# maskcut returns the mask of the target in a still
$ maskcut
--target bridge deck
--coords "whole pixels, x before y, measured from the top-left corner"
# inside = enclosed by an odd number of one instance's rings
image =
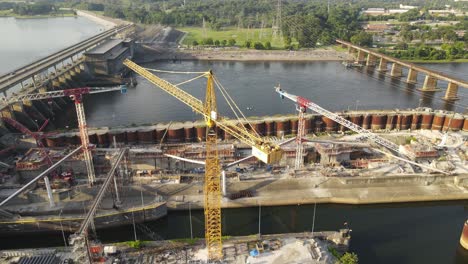
[[[442,80],[456,84],[461,87],[468,88],[468,82],[465,80],[453,77],[443,73],[433,70],[411,63],[400,60],[368,49],[355,45],[349,42],[337,39],[336,42],[342,44],[346,45],[358,50],[361,50],[371,55],[385,59],[386,61],[396,63],[408,68],[408,69],[412,69],[418,72],[424,73],[428,75],[432,76],[440,80]]]
[[[3,92],[22,81],[31,77],[47,68],[53,67],[54,65],[71,57],[107,38],[117,33],[127,29],[133,25],[131,24],[126,24],[108,30],[95,36],[73,45],[57,52],[53,54],[10,72],[0,77],[0,92]]]

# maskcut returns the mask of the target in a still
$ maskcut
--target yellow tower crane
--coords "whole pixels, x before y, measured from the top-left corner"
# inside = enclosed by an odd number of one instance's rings
[[[217,139],[216,126],[237,138],[242,142],[252,147],[252,154],[260,160],[266,163],[277,163],[281,158],[282,151],[279,146],[270,142],[263,140],[259,135],[248,130],[240,123],[220,116],[217,111],[214,81],[214,74],[210,71],[204,74],[207,78],[207,83],[205,103],[167,81],[160,78],[150,72],[145,68],[140,66],[128,59],[126,59],[123,64],[152,83],[190,107],[196,112],[204,116],[207,127],[205,172],[204,195],[205,237],[208,253],[209,260],[221,260],[223,256],[222,251],[221,230],[221,203],[220,174],[221,170],[217,148]]]

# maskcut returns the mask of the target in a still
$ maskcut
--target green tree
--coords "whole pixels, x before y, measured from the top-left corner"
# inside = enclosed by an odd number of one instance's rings
[[[430,55],[430,59],[435,60],[441,60],[446,59],[446,52],[443,50],[435,50],[435,49],[431,51]]]
[[[418,9],[416,8],[415,8],[399,15],[399,21],[406,22],[410,21],[414,21],[420,18],[421,17]]]
[[[403,41],[408,42],[412,41],[413,39],[413,33],[411,31],[407,30],[401,30],[399,34],[403,40]]]
[[[284,46],[286,49],[290,49],[291,47],[292,40],[290,36],[286,36],[284,39]]]
[[[214,43],[212,38],[206,38],[202,40],[202,44],[205,45],[213,45]]]
[[[195,40],[192,41],[192,46],[197,46],[200,44]]]
[[[334,43],[334,40],[329,31],[323,30],[318,39],[318,43],[319,41],[321,45],[329,45]]]
[[[394,49],[399,50],[407,50],[408,48],[408,44],[404,42],[401,42],[397,44],[394,47]]]
[[[246,40],[245,42],[245,46],[246,48],[250,48],[252,44],[251,41],[252,40]]]
[[[271,43],[269,41],[265,42],[265,46],[264,44],[265,48],[265,49],[270,50],[272,49]]]
[[[355,253],[351,253],[347,252],[341,256],[339,260],[340,263],[343,264],[357,264],[358,262],[358,257]]]
[[[373,41],[372,36],[372,35],[366,32],[362,31],[357,34],[352,36],[351,38],[351,42],[354,44],[362,46],[371,46]]]
[[[214,43],[215,46],[220,46],[220,41],[219,40],[215,40]]]
[[[428,59],[433,49],[433,48],[423,45],[421,45],[415,49],[415,54],[416,58],[427,59]]]
[[[260,42],[255,42],[254,44],[254,48],[258,50],[262,50],[265,49],[264,45]]]
[[[228,40],[228,45],[231,46],[235,46],[236,42],[236,40],[231,38],[231,39]]]
[[[222,46],[226,46],[227,44],[227,39],[226,41],[225,39],[221,41]]]

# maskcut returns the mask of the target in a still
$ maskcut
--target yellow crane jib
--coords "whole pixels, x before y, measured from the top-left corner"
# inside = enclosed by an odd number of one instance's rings
[[[224,131],[238,139],[242,142],[252,147],[252,154],[261,161],[267,163],[278,163],[282,156],[282,151],[279,146],[271,142],[266,141],[259,137],[238,126],[236,121],[228,119],[218,115],[215,110],[213,114],[212,112],[206,112],[206,102],[205,106],[202,101],[165,80],[158,77],[139,65],[128,59],[127,59],[122,63],[126,66],[152,83],[190,107],[194,111],[204,116],[208,126],[215,124]],[[207,78],[213,78],[212,72],[206,72]]]

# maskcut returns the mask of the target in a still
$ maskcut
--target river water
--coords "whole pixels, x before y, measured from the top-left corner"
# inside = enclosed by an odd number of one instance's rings
[[[439,92],[432,96],[423,96],[416,90],[419,86],[408,86],[407,84],[376,73],[345,68],[338,62],[219,62],[183,61],[178,63],[164,62],[148,64],[144,67],[166,70],[188,72],[200,72],[212,69],[220,82],[247,116],[258,116],[295,113],[294,105],[289,100],[282,101],[274,91],[274,86],[279,83],[282,88],[292,93],[306,97],[327,109],[337,111],[360,109],[400,109],[426,106],[438,109],[453,109],[459,112],[464,112],[467,105],[468,91],[460,89],[459,95],[462,99],[451,105],[442,100],[444,92]],[[137,88],[129,88],[127,96],[118,93],[93,95],[85,98],[86,113],[89,125],[95,127],[153,123],[158,122],[199,120],[200,116],[192,112],[188,107],[139,76]],[[468,64],[433,64],[428,66],[451,74],[463,79],[468,79]],[[180,87],[198,98],[203,99],[206,79],[202,78],[183,85]],[[188,80],[198,75],[195,74],[178,74],[158,73],[159,76],[175,84]],[[233,117],[230,109],[218,91],[218,108],[223,115]],[[66,121],[74,117],[73,108],[66,116]],[[441,88],[446,89],[446,83],[439,82]],[[419,82],[423,83],[423,76],[419,76]],[[67,125],[73,126],[74,122]]]
[[[2,35],[0,46],[0,75],[6,73],[24,65],[51,54],[52,53],[81,41],[98,33],[105,28],[95,22],[83,17],[71,17],[26,19],[18,19],[7,17],[0,17],[0,31]]]
[[[213,70],[217,77],[247,116],[256,116],[295,113],[291,102],[283,101],[274,93],[273,88],[278,83],[286,90],[308,98],[330,110],[410,108],[420,106],[428,106],[439,109],[454,109],[459,112],[465,112],[468,94],[464,89],[460,91],[461,100],[450,106],[440,99],[444,93],[438,93],[432,98],[422,98],[420,93],[405,84],[377,74],[353,69],[346,70],[339,62],[257,62],[253,63],[239,62],[187,62],[162,62],[145,65],[146,67],[185,72]],[[423,203],[367,206],[317,205],[315,230],[338,230],[346,220],[353,230],[351,249],[359,255],[360,263],[468,263],[467,251],[461,250],[458,243],[463,223],[468,216],[468,201],[444,203]],[[25,20],[15,20],[11,18],[0,18],[0,31],[5,37],[0,44],[0,72],[1,74],[86,38],[101,31],[102,27],[84,18],[64,18]],[[89,126],[114,126],[160,122],[195,120],[200,118],[184,105],[150,85],[146,80],[138,77],[138,87],[129,89],[125,96],[118,93],[93,95],[84,99]],[[261,230],[263,234],[308,231],[312,228],[314,205],[309,205],[261,208]],[[223,209],[223,234],[228,235],[246,235],[258,232],[258,208]],[[169,212],[168,217],[146,224],[165,239],[190,237],[188,211]],[[46,241],[43,236],[28,235],[0,239],[0,248],[39,247],[63,245],[61,233],[48,235]],[[98,237],[105,242],[129,240],[134,238],[132,226],[98,231]],[[431,64],[426,66],[468,80],[468,64]],[[196,237],[203,237],[203,211],[192,211],[193,232]],[[204,79],[180,86],[185,90],[203,99]],[[197,75],[183,74],[164,74],[159,75],[174,83],[180,83]],[[74,110],[70,107],[69,111],[60,117],[63,126],[68,125],[73,126]],[[221,113],[231,116],[225,103],[218,100]],[[139,239],[150,239],[139,232]]]

